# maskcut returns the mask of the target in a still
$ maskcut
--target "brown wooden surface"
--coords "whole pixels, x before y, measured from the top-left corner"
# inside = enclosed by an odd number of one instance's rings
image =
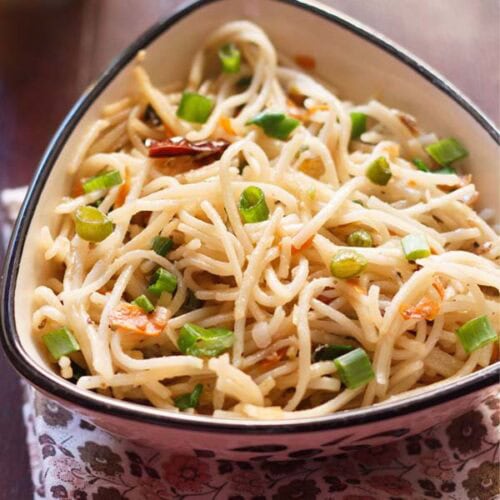
[[[15,186],[27,183],[50,137],[78,95],[103,70],[113,57],[154,21],[172,11],[181,2],[173,0],[0,0],[0,188]],[[500,2],[491,0],[334,0],[326,2],[383,33],[433,66],[462,90],[498,124],[500,120],[499,98],[500,88]],[[31,484],[20,409],[21,399],[17,377],[0,353],[0,427],[2,434],[0,457],[0,499],[27,499],[31,497]]]

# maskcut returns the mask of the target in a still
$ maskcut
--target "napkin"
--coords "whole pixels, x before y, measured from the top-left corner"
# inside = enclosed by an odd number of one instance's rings
[[[27,435],[35,500],[57,498],[80,500],[175,500],[316,500],[396,500],[437,498],[461,500],[465,498],[483,500],[500,498],[499,453],[500,396],[491,397],[469,412],[451,421],[440,424],[420,434],[383,446],[361,448],[353,452],[329,457],[318,456],[288,461],[231,461],[212,456],[183,455],[142,447],[110,434],[44,396],[23,382],[24,395],[23,414]],[[0,196],[3,207],[2,235],[7,233],[25,192],[23,188],[15,190],[4,190]]]

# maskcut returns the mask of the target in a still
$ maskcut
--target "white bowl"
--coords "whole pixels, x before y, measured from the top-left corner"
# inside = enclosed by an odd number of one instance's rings
[[[240,459],[261,458],[284,459],[329,454],[355,447],[377,444],[422,430],[466,410],[497,389],[498,363],[454,382],[402,400],[315,419],[272,422],[228,420],[168,413],[158,409],[109,398],[77,387],[55,374],[40,355],[32,340],[30,300],[34,289],[51,271],[41,258],[37,243],[40,227],[48,222],[55,228],[54,206],[69,191],[71,181],[65,173],[67,163],[72,159],[83,132],[98,117],[103,106],[126,95],[131,85],[132,60],[138,50],[147,48],[146,67],[156,84],[185,78],[193,55],[208,33],[227,21],[244,18],[252,20],[264,28],[279,51],[289,55],[306,54],[315,57],[319,75],[337,88],[340,96],[360,103],[374,97],[389,105],[412,113],[424,128],[440,135],[457,137],[471,151],[464,168],[473,173],[484,206],[495,206],[498,194],[498,132],[485,116],[438,74],[386,39],[337,12],[313,2],[265,0],[214,0],[188,4],[148,31],[129,47],[79,100],[65,119],[48,148],[36,173],[15,227],[4,269],[2,322],[4,347],[15,368],[31,383],[64,406],[76,410],[98,425],[114,433],[145,444],[183,451],[196,449],[198,454]]]

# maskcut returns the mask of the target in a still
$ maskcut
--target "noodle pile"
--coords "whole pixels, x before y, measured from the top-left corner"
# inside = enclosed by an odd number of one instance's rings
[[[57,360],[62,377],[70,379],[83,370],[76,383],[79,387],[177,412],[176,399],[203,384],[199,405],[183,411],[229,418],[273,419],[323,416],[342,409],[364,407],[469,374],[496,361],[496,341],[467,354],[454,333],[465,321],[486,314],[498,333],[500,274],[500,247],[498,235],[472,207],[478,196],[470,176],[421,171],[410,161],[415,158],[429,159],[423,147],[438,140],[433,134],[423,134],[412,117],[373,100],[360,106],[338,99],[332,90],[292,61],[278,54],[262,29],[246,21],[227,23],[213,33],[195,56],[187,82],[155,87],[141,63],[146,54],[138,54],[131,94],[103,109],[101,118],[88,129],[67,169],[76,184],[106,169],[119,170],[123,184],[62,199],[55,210],[61,221],[55,235],[45,226],[41,238],[44,258],[54,264],[53,277],[35,290],[34,334],[38,340],[48,332],[66,325],[78,341],[81,351]],[[314,349],[325,344],[362,347],[369,356],[375,376],[366,385],[346,389],[332,360],[314,360]],[[166,316],[166,324],[156,336],[125,332],[110,321],[117,307],[142,295],[147,295]],[[235,332],[233,346],[217,356],[204,357],[182,354],[178,347],[179,331],[188,322],[205,328],[222,327]],[[190,141],[222,139],[230,143],[221,157],[200,162],[193,156],[150,158],[149,146],[168,137],[182,137]],[[368,261],[364,271],[352,279],[338,279],[329,272],[330,259],[337,251],[347,248],[346,237],[358,228],[370,232],[374,246],[354,249]],[[95,203],[114,225],[112,233],[100,243],[87,242],[75,233],[74,211]],[[285,113],[301,121],[287,140],[274,139],[247,122],[265,110]],[[185,89],[213,98],[215,105],[206,123],[189,123],[175,114]],[[255,185],[263,191],[270,215],[264,222],[243,223],[237,204],[244,189]],[[423,234],[433,254],[413,262],[406,259],[400,241],[407,234]],[[175,292],[155,297],[147,291],[153,272],[160,266],[178,279]],[[238,73],[223,73],[217,63],[217,49],[231,42],[242,52],[241,67]],[[364,174],[368,165],[381,156],[389,163],[393,178],[385,185],[376,185]],[[351,140],[351,111],[367,114],[368,127],[361,137]],[[152,250],[151,242],[157,235],[174,240],[174,247],[164,257]],[[186,303],[195,297],[196,307],[187,309]]]

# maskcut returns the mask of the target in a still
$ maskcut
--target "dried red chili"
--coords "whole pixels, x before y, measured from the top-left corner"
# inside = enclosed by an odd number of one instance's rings
[[[222,139],[214,140],[190,141],[181,137],[173,137],[157,142],[152,143],[149,147],[149,156],[155,158],[185,156],[209,155],[212,157],[220,156],[229,145],[229,142]]]

